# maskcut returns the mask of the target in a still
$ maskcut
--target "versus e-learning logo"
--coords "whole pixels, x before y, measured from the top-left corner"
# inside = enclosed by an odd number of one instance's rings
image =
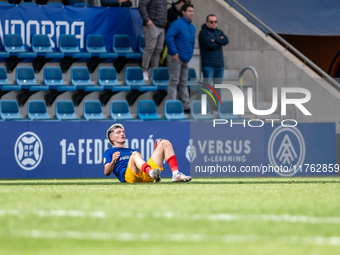
[[[219,100],[220,104],[219,108],[230,112],[230,118],[226,119],[213,119],[213,124],[214,128],[218,124],[225,124],[230,123],[231,128],[235,124],[246,126],[246,122],[249,127],[262,127],[265,122],[261,119],[251,119],[247,120],[241,118],[245,113],[244,107],[245,105],[245,98],[244,93],[241,89],[234,85],[226,84],[216,84],[214,88],[224,89],[228,89],[231,93],[233,99],[232,102],[232,111],[223,108],[229,107],[222,103],[221,99],[216,90],[208,84],[198,83],[210,89],[216,96]],[[305,116],[312,116],[312,115],[303,104],[307,103],[311,99],[311,95],[310,91],[304,88],[292,87],[280,87],[281,103],[280,107],[282,116],[287,116],[287,105],[293,105],[302,112]],[[273,114],[276,110],[278,106],[278,88],[274,87],[272,89],[272,104],[270,109],[264,110],[255,109],[253,102],[253,93],[252,88],[248,87],[247,90],[247,105],[250,112],[256,116],[267,116]],[[280,121],[279,119],[265,119],[265,121],[270,121],[273,128],[274,122],[278,121],[282,123],[280,124],[285,127],[294,127],[299,123],[294,119],[288,119]],[[207,115],[207,98],[206,94],[201,94],[201,115]],[[201,88],[200,89],[206,92],[213,100],[216,106],[218,106],[213,95],[207,89]],[[299,95],[300,98],[288,98],[288,95]],[[289,122],[289,124],[285,124],[285,122]],[[240,115],[240,118],[236,117]],[[257,125],[253,124],[257,122]],[[290,123],[294,121],[294,124]]]

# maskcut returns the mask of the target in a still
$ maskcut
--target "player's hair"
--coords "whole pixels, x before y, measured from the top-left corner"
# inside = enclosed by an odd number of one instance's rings
[[[113,132],[116,128],[120,128],[124,130],[125,130],[123,125],[119,123],[115,123],[117,124],[113,124],[107,131],[107,138],[114,147],[114,143],[110,140],[110,136],[111,132]]]

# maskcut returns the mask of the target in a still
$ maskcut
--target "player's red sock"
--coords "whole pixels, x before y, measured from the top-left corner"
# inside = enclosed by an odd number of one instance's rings
[[[141,170],[149,175],[151,169],[152,171],[152,168],[146,163],[144,163],[141,168]]]
[[[167,161],[172,171],[173,172],[177,170],[178,170],[178,166],[177,159],[175,155],[172,156],[167,159]]]

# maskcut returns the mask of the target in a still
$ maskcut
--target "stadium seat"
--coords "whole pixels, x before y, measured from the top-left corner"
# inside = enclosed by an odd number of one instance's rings
[[[18,104],[16,100],[1,100],[0,103],[0,119],[5,120],[17,120],[22,119],[21,114],[20,116],[19,108]]]
[[[37,57],[37,53],[33,52],[26,52],[21,35],[17,34],[6,34],[5,37],[5,51],[9,53],[8,61],[6,62],[7,72],[11,74],[19,62],[30,62]]]
[[[87,7],[92,6],[88,3],[75,3],[74,6],[77,7]]]
[[[95,91],[103,91],[103,87],[101,86],[97,86],[91,82],[90,77],[89,70],[85,67],[73,67],[71,71],[71,83],[72,85],[77,87],[78,92],[74,95],[72,97],[75,106],[78,106],[85,96]]]
[[[131,120],[133,119],[130,113],[129,107],[126,101],[122,100],[118,100],[120,101],[111,101],[111,118],[114,120]]]
[[[168,68],[166,67],[156,67],[152,69],[152,79],[151,84],[155,86],[157,86],[158,90],[167,90],[169,83],[169,75]]]
[[[151,84],[157,87],[158,88],[158,92],[154,95],[153,94],[153,99],[155,102],[158,107],[166,96],[169,83],[169,75],[168,68],[164,67],[156,67],[152,69],[152,76]]]
[[[156,91],[157,89],[157,87],[152,85],[153,86],[147,86],[144,80],[143,76],[143,72],[141,68],[139,67],[127,67],[125,71],[125,84],[132,87],[130,88],[134,90],[145,91]]]
[[[197,120],[208,120],[212,119],[212,116],[210,110],[209,103],[207,103],[207,113],[206,115],[202,115],[201,112],[201,100],[195,100],[193,101],[192,102],[191,111],[191,115],[192,119]]]
[[[67,85],[65,84],[63,79],[62,72],[60,67],[45,67],[44,70],[44,78],[43,76],[44,81],[43,81],[45,85],[49,86],[49,88],[50,92],[46,95],[45,96],[45,101],[47,106],[51,106],[57,97],[63,93],[67,91],[76,91],[77,87],[72,85],[73,84]]]
[[[59,6],[63,6],[65,5],[61,2],[50,2],[50,1],[46,4],[49,5]]]
[[[47,91],[49,90],[49,86],[45,85],[38,85],[37,81],[36,81],[34,72],[33,67],[17,67],[16,72],[16,85],[17,83],[21,87],[22,93],[17,96],[19,106],[23,106],[31,95],[35,94],[36,92],[43,91]]]
[[[118,73],[123,69],[126,63],[131,62],[140,62],[142,58],[143,54],[134,52],[131,46],[130,36],[121,34],[117,34],[113,36],[113,52],[119,53],[118,54],[118,58],[116,62],[115,63],[115,67]]]
[[[5,67],[1,66],[0,67],[0,98],[4,95],[12,91],[19,91],[21,90],[21,86],[17,85],[11,85],[8,80],[7,73]]]
[[[105,118],[103,114],[103,113],[100,101],[90,100],[86,101],[84,101],[84,109],[83,116],[84,114],[84,119],[89,120],[104,120]]]
[[[56,119],[61,120],[78,120],[77,115],[76,117],[74,106],[72,101],[68,100],[60,100],[56,102],[55,112],[56,118]]]
[[[37,3],[33,2],[21,2],[20,5],[37,5]]]
[[[138,97],[146,92],[151,91],[157,91],[157,86],[152,86],[154,85],[148,86],[145,82],[143,76],[143,72],[141,68],[139,67],[127,67],[125,71],[125,83],[126,85],[131,87],[132,92],[127,95],[126,98],[130,106],[134,104]]]
[[[50,120],[50,118],[47,113],[47,110],[45,102],[42,100],[30,100],[28,104],[28,109],[27,107],[28,115],[27,113],[28,119],[35,120]]]
[[[91,57],[91,53],[87,52],[81,52],[78,46],[77,41],[75,35],[61,35],[59,39],[59,47],[60,51],[64,53],[65,56],[60,65],[63,73],[66,73],[73,63],[78,62],[85,62],[89,61]]]
[[[98,73],[98,85],[103,86],[105,93],[101,94],[99,98],[103,106],[105,106],[111,97],[116,94],[122,91],[129,91],[131,90],[130,86],[124,85],[120,85],[118,81],[116,71],[114,67],[100,67]]]
[[[139,38],[138,42],[139,50],[140,53],[144,53],[145,47],[145,35],[140,35]]]
[[[89,62],[87,62],[87,66],[89,70],[90,73],[93,73],[94,71],[100,63],[105,62],[105,63],[110,62],[115,62],[118,57],[118,53],[108,52],[106,49],[103,36],[99,34],[88,34],[86,38],[86,50],[91,53],[91,58]]]
[[[51,45],[50,40],[50,38],[46,35],[34,34],[32,38],[32,50],[37,53],[37,57],[35,61],[33,62],[33,66],[35,73],[39,73],[40,71],[47,62],[60,62],[64,57],[64,53],[60,52],[54,52]]]
[[[199,90],[200,85],[201,86],[197,81],[197,77],[196,72],[194,68],[189,68],[188,75],[188,86],[191,91],[195,91]]]
[[[233,112],[233,101],[225,100],[227,101],[222,101],[222,105],[218,104],[218,117],[221,119],[228,119],[226,120],[233,119],[240,119],[240,116],[238,115],[234,115]]]
[[[157,113],[157,110],[155,102],[152,100],[140,100],[138,103],[138,118],[142,120],[159,120],[159,117]]]
[[[184,114],[184,112],[181,101],[177,100],[167,100],[165,103],[164,110],[165,118],[169,120],[180,120],[187,119]]]

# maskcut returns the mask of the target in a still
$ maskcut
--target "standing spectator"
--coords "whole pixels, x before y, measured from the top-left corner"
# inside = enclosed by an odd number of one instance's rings
[[[193,55],[195,40],[195,28],[192,22],[194,11],[193,5],[189,4],[182,5],[182,13],[183,17],[173,22],[167,32],[165,39],[168,49],[168,64],[170,80],[169,79],[168,94],[168,98],[171,100],[176,100],[177,88],[178,86],[179,97],[182,102],[185,113],[190,113],[190,104],[188,88],[188,63]]]
[[[167,14],[167,21],[166,32],[170,26],[171,23],[176,20],[182,17],[182,14],[181,9],[184,4],[191,4],[189,3],[190,1],[188,0],[180,0],[172,2],[171,6],[172,7],[168,9]]]
[[[143,20],[143,29],[145,36],[145,48],[142,61],[142,65],[144,80],[149,81],[149,75],[148,71],[150,65],[151,69],[159,66],[160,55],[163,49],[164,40],[165,32],[165,27],[167,23],[167,0],[140,0],[139,5],[139,11]]]
[[[224,73],[224,64],[223,51],[222,46],[228,45],[228,38],[221,30],[217,28],[217,23],[218,23],[216,15],[211,14],[206,17],[206,23],[202,25],[202,28],[199,34],[199,43],[201,59],[204,82],[210,85],[212,79],[214,79],[214,83],[218,83],[222,82]]]
[[[172,7],[168,9],[167,14],[167,24],[165,28],[165,33],[168,30],[172,22],[182,17],[182,14],[181,9],[184,4],[191,4],[191,0],[179,0],[178,1],[174,1],[171,5]],[[160,61],[160,65],[165,67],[167,62],[167,53],[168,49],[166,45],[167,44],[164,44],[163,51],[161,55]]]

